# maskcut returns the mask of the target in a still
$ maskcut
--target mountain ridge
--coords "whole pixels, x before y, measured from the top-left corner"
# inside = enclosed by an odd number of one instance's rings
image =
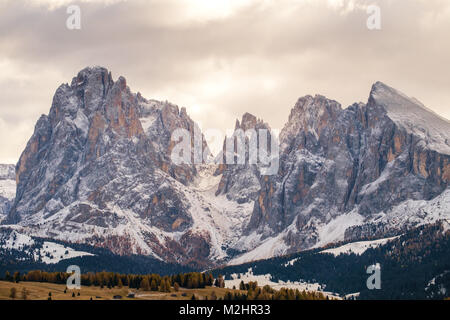
[[[41,117],[16,167],[17,195],[3,224],[17,224],[25,233],[43,238],[70,239],[76,242],[107,248],[117,254],[136,254],[149,255],[163,261],[188,265],[207,266],[290,253],[341,240],[398,234],[425,221],[429,223],[448,215],[448,183],[450,179],[450,158],[446,151],[445,133],[439,128],[449,126],[448,121],[428,129],[429,121],[417,121],[417,127],[392,115],[392,107],[418,106],[416,102],[381,82],[373,85],[367,104],[357,102],[344,110],[338,102],[319,95],[298,98],[280,135],[280,166],[277,175],[263,176],[257,166],[216,164],[177,165],[172,162],[170,156],[175,144],[170,138],[175,129],[182,128],[194,135],[199,129],[186,110],[168,102],[149,100],[130,90],[124,77],[113,80],[111,72],[101,67],[89,67],[80,71],[70,84],[63,84],[56,91],[49,114]],[[236,120],[236,129],[270,129],[268,124],[248,113],[244,113],[241,120]],[[428,207],[436,209],[436,214],[426,213]],[[202,138],[202,147],[207,148],[206,141]],[[398,225],[398,216],[404,225]],[[404,213],[406,206],[411,212]]]

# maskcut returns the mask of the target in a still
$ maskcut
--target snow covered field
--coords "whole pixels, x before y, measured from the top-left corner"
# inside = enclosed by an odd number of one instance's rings
[[[339,247],[325,250],[324,250],[319,253],[329,253],[335,256],[339,256],[341,254],[348,254],[352,253],[358,255],[360,255],[370,248],[375,248],[385,244],[391,240],[398,238],[398,237],[394,237],[376,240],[370,241],[365,241],[349,243]]]
[[[256,281],[260,287],[267,285],[276,290],[283,288],[293,289],[297,289],[301,291],[318,291],[323,293],[324,295],[335,298],[339,298],[338,296],[332,293],[323,291],[323,289],[321,285],[317,283],[309,283],[298,281],[291,282],[291,281],[286,282],[280,281],[276,282],[272,281],[272,277],[270,274],[262,275],[254,275],[252,268],[249,268],[247,273],[243,274],[233,274],[231,280],[225,280],[225,287],[231,289],[235,286],[238,290],[241,282],[247,283],[251,281],[254,282]]]

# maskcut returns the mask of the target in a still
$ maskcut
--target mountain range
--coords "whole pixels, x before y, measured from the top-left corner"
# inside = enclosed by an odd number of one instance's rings
[[[344,109],[338,102],[320,95],[299,97],[278,137],[280,145],[279,168],[277,175],[263,175],[256,165],[247,163],[238,165],[209,163],[176,165],[170,157],[175,143],[170,139],[174,130],[181,128],[193,133],[200,129],[188,115],[186,109],[165,101],[149,100],[132,91],[123,77],[114,80],[110,72],[103,67],[88,67],[79,72],[69,84],[63,84],[57,89],[48,115],[42,115],[16,166],[0,166],[0,216],[3,226],[24,235],[101,247],[117,255],[143,255],[168,263],[194,266],[201,268],[227,264],[232,265],[317,248],[341,241],[350,242],[398,236],[416,227],[450,219],[450,122],[428,109],[418,101],[380,82],[372,86],[367,103],[356,103]],[[270,129],[269,124],[246,112],[240,121],[236,121],[235,129]],[[207,148],[204,136],[201,144]]]

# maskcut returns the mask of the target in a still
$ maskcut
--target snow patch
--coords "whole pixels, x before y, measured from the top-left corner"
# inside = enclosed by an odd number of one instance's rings
[[[339,216],[328,223],[324,225],[318,227],[319,240],[313,248],[319,248],[327,244],[344,240],[345,230],[350,227],[363,224],[365,218],[359,214],[354,210],[349,213]]]
[[[48,241],[44,241],[42,247],[39,249],[34,249],[33,254],[35,261],[41,261],[47,264],[52,264],[57,263],[63,260],[77,257],[88,256],[93,256],[95,255],[90,253],[81,251],[77,251],[67,246],[60,244]],[[10,234],[8,238],[2,248],[8,250],[14,250],[25,251],[30,250],[27,248],[36,244],[36,241],[31,237],[25,234],[21,233],[14,229]]]
[[[42,247],[39,252],[40,252],[41,261],[47,264],[54,264],[66,259],[85,256],[94,256],[93,254],[86,252],[81,251],[77,251],[69,247],[64,246],[60,244],[45,241]],[[37,260],[38,257],[35,252],[35,259]]]
[[[357,255],[361,255],[370,248],[375,248],[385,244],[390,241],[399,237],[399,236],[394,237],[382,239],[370,241],[365,241],[349,243],[339,247],[320,251],[320,253],[328,253],[333,255],[336,257],[342,254],[350,254],[352,253]]]
[[[225,280],[225,287],[231,289],[235,286],[238,290],[242,280],[245,283],[253,282],[257,282],[258,286],[262,287],[267,285],[275,290],[279,290],[282,288],[293,289],[297,289],[300,291],[310,291],[321,292],[325,295],[335,298],[339,298],[338,296],[332,293],[323,290],[323,286],[317,283],[310,283],[299,281],[289,281],[285,282],[280,280],[277,282],[272,281],[272,274],[258,275],[254,275],[252,268],[249,268],[247,273],[231,274],[231,280]]]

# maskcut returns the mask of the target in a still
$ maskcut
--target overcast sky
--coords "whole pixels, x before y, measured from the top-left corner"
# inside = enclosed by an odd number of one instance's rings
[[[321,94],[338,101],[345,107],[357,101],[366,102],[373,83],[379,80],[417,98],[434,111],[450,120],[450,0],[272,0],[192,0],[130,1],[98,0],[75,1],[55,0],[0,0],[0,163],[16,163],[40,115],[48,113],[54,92],[59,85],[70,81],[83,67],[97,65],[107,67],[116,79],[123,74],[133,92],[141,92],[144,97],[170,101],[186,108],[191,117],[205,129],[216,128],[223,130],[234,128],[235,119],[249,112],[266,121],[274,128],[282,128],[297,98],[309,94]],[[67,9],[68,4],[78,4],[81,9],[81,30],[66,29]],[[381,30],[372,31],[367,28],[367,5],[376,4],[381,8]]]

